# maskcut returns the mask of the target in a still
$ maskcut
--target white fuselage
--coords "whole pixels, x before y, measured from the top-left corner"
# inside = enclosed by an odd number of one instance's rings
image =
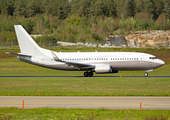
[[[96,65],[111,65],[112,69],[115,70],[148,70],[157,68],[165,64],[162,60],[158,59],[154,56],[149,54],[144,53],[132,52],[55,52],[55,53],[58,57],[60,60],[70,62],[77,63],[90,64],[95,66]],[[46,54],[46,57],[39,57],[35,56],[29,57],[18,57],[20,60],[26,62],[41,66],[54,69],[65,70],[81,70],[71,65],[68,65],[62,62],[56,62],[51,55],[52,54]]]

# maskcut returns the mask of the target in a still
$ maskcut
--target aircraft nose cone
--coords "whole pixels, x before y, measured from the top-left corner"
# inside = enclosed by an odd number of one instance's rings
[[[162,66],[166,63],[165,62],[159,59],[155,60],[157,61],[152,62],[151,66],[152,64],[152,67],[154,67],[154,69]]]
[[[158,64],[159,67],[164,65],[166,63],[164,61],[160,60],[159,60],[157,64]]]
[[[165,62],[161,60],[160,61],[160,65],[165,65]]]

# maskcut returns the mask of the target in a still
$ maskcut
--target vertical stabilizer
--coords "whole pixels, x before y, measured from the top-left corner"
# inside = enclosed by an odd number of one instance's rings
[[[35,56],[39,56],[43,54],[41,51],[41,49],[37,44],[32,38],[21,25],[14,25],[14,26],[16,33],[20,49],[21,53],[26,54],[32,55]]]

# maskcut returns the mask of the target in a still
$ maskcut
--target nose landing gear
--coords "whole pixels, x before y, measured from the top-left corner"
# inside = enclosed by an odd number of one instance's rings
[[[148,75],[148,73],[145,73],[144,76],[147,77]]]

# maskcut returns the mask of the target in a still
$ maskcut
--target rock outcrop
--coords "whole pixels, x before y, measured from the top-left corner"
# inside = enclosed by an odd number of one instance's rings
[[[156,30],[158,31],[137,31],[132,34],[126,35],[127,36],[110,35],[106,37],[106,43],[109,44],[111,45],[109,46],[120,46],[137,47],[161,47],[159,46],[166,47],[170,47],[170,32],[168,31]]]
[[[112,46],[127,46],[128,45],[126,40],[125,37],[126,36],[120,35],[110,35],[106,37],[106,43],[111,45]]]
[[[158,30],[160,31],[138,31],[133,34],[127,35],[125,36],[127,43],[129,47],[161,47],[159,46],[165,47],[169,47],[170,45],[170,32],[168,31],[162,31]]]

